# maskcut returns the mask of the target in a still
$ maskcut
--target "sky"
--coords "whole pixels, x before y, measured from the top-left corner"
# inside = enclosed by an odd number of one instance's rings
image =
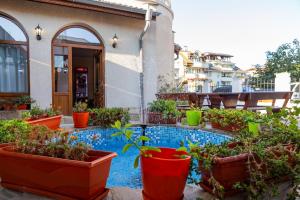
[[[300,0],[172,0],[172,6],[174,13],[174,20],[173,29],[175,32],[175,42],[183,47],[187,45],[190,50],[198,50],[201,52],[213,52],[230,54],[234,56],[232,60],[239,67],[245,69],[257,64],[264,64],[266,60],[266,51],[275,51],[281,44],[291,42],[296,38],[300,40]]]

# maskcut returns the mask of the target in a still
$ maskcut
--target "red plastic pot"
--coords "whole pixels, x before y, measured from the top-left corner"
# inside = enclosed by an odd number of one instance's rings
[[[84,128],[88,127],[89,113],[90,112],[73,112],[73,117],[74,127],[77,128]]]
[[[26,104],[22,104],[17,106],[17,110],[26,110],[27,109],[27,105]]]
[[[150,151],[153,157],[141,157],[141,166],[143,185],[143,196],[144,200],[179,200],[183,199],[183,194],[186,183],[187,178],[191,161],[190,155],[185,158],[179,158],[175,155],[187,155],[183,152],[177,152],[176,149],[164,148],[160,148],[162,152],[156,152]]]
[[[56,199],[76,199],[85,200],[104,199],[108,192],[106,188],[106,182],[108,178],[112,159],[116,156],[116,153],[99,151],[90,151],[88,154],[90,158],[85,161],[79,161],[33,155],[14,152],[13,146],[0,148],[0,169],[2,181],[1,185],[6,188],[16,190],[23,192],[28,192],[50,197]]]
[[[48,127],[49,128],[53,130],[58,130],[60,126],[61,122],[61,120],[62,116],[60,115],[58,116],[48,117],[35,120],[28,120],[27,122],[32,125],[43,125]]]
[[[148,112],[148,123],[153,124],[175,124],[177,123],[177,119],[175,118],[169,118],[167,119],[163,118],[163,114],[162,113],[152,112]]]

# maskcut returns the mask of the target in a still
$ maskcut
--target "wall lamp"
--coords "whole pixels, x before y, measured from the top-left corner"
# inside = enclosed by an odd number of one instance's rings
[[[35,29],[36,33],[36,39],[40,41],[42,38],[42,29],[39,24],[38,25]]]
[[[115,48],[117,47],[118,38],[116,34],[115,34],[113,38],[112,39],[112,47]]]

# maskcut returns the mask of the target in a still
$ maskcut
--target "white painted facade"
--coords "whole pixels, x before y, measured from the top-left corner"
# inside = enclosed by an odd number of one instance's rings
[[[242,84],[246,76],[245,71],[236,68],[234,63],[230,61],[230,56],[226,57],[226,53],[223,59],[217,59],[219,60],[210,59],[208,55],[203,59],[205,53],[198,56],[200,57],[193,57],[195,54],[195,52],[185,51],[181,51],[177,60],[175,60],[175,77],[176,81],[179,85],[183,82],[187,82],[188,88],[188,92],[199,92],[208,93],[212,92],[215,88],[224,86],[228,85],[232,86],[233,92],[242,92]]]
[[[30,83],[30,94],[42,108],[50,107],[52,103],[51,48],[52,39],[59,30],[67,25],[80,24],[84,24],[90,27],[98,33],[102,37],[105,48],[105,103],[106,107],[120,107],[139,108],[141,104],[140,77],[141,70],[140,59],[139,37],[144,28],[145,22],[144,20],[100,12],[40,3],[23,0],[0,0],[0,11],[14,18],[24,27],[26,32],[29,37]],[[169,5],[170,1],[164,1],[158,0],[158,6],[152,8],[161,14],[151,21],[151,26],[144,39],[143,54],[144,74],[145,106],[149,102],[153,100],[158,89],[157,82],[158,76],[167,73],[173,73],[174,59],[174,43],[172,29],[173,17],[173,13]],[[132,6],[140,8],[146,8],[146,5],[136,0],[105,0],[115,4],[123,4],[127,6]],[[43,29],[41,42],[37,40],[34,29],[39,24]],[[112,38],[116,33],[119,39],[117,49],[111,46]]]

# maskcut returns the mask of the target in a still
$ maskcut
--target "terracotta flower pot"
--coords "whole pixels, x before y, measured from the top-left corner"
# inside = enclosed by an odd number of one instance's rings
[[[116,156],[116,153],[97,151],[91,151],[88,153],[89,157],[87,161],[78,161],[42,156],[18,153],[13,151],[13,146],[0,148],[0,168],[2,181],[1,184],[3,187],[24,192],[29,192],[50,197],[56,199],[76,199],[87,200],[102,199],[107,195],[106,182],[109,175],[110,167],[112,159]]]
[[[26,110],[27,109],[27,105],[26,104],[22,104],[17,106],[17,110]]]
[[[73,117],[74,127],[77,128],[84,128],[88,127],[89,113],[90,112],[80,112],[80,113],[75,112],[73,113]]]
[[[27,122],[32,125],[42,125],[46,126],[51,129],[54,130],[55,130],[59,129],[61,121],[62,116],[60,115],[58,116],[48,117],[35,120],[28,120]]]
[[[224,187],[225,196],[230,196],[240,191],[234,189],[233,186],[238,182],[242,182],[246,181],[249,176],[248,170],[247,168],[248,154],[240,154],[242,155],[233,156],[222,158],[215,158],[212,170],[213,177]],[[209,171],[204,169],[202,164],[200,161],[199,166],[199,168],[201,172],[202,177],[202,181],[200,182],[200,186],[205,190],[211,193],[213,193],[213,189],[208,180],[212,177],[211,176]]]
[[[189,156],[186,158],[179,158],[175,155],[182,155],[187,153],[181,152],[177,152],[176,149],[161,148],[161,152],[152,152],[151,150],[152,157],[141,157],[141,166],[143,185],[143,194],[144,200],[178,200],[183,199],[183,192],[185,187],[191,161],[191,157]]]
[[[211,122],[213,123],[211,123],[212,127],[212,128],[226,131],[230,132],[234,132],[242,130],[241,129],[241,127],[235,124],[231,124],[226,126],[222,126],[218,123]]]
[[[152,124],[175,124],[177,123],[177,119],[175,118],[169,118],[167,119],[163,118],[163,114],[161,113],[152,112],[148,112],[148,122]]]

